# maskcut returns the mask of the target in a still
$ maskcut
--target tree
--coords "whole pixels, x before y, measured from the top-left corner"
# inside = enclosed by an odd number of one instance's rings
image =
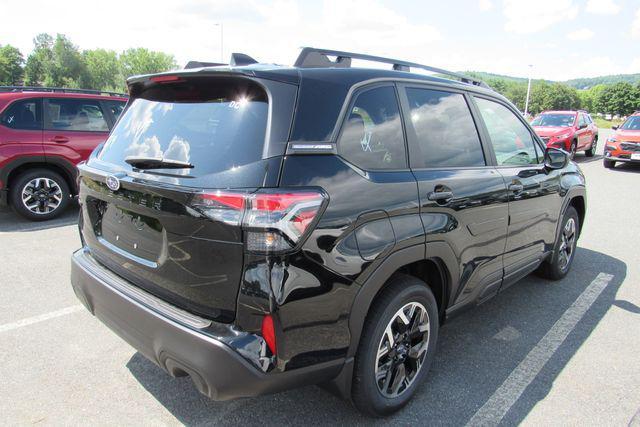
[[[82,60],[86,66],[86,71],[81,78],[80,83],[83,88],[88,88],[100,90],[107,90],[114,91],[121,90],[124,80],[121,74],[120,63],[117,55],[115,51],[99,49],[93,50],[85,50],[82,54]]]
[[[160,52],[151,51],[144,48],[137,48],[124,51],[120,56],[121,67],[124,78],[134,75],[155,73],[170,70],[176,68],[176,63],[173,56]]]
[[[80,81],[85,78],[87,70],[79,50],[67,37],[58,33],[52,47],[52,56],[51,61],[47,63],[45,68],[46,74],[44,82],[46,86],[65,87],[80,87]]]
[[[41,33],[36,36],[33,41],[34,45],[34,49],[27,59],[25,70],[25,84],[31,86],[37,86],[41,85],[45,78],[46,73],[45,69],[52,58],[52,53],[53,39],[49,34]]]
[[[606,113],[617,114],[623,116],[627,115],[640,108],[640,93],[638,92],[638,88],[626,82],[621,82],[605,87],[602,92],[600,101]]]
[[[22,53],[16,48],[10,45],[0,46],[0,85],[17,85],[21,83],[24,72],[21,65],[25,62]]]

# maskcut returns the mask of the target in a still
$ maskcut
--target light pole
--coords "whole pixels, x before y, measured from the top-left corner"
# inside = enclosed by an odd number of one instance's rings
[[[530,96],[531,86],[531,72],[533,65],[529,64],[529,68],[528,85],[526,98],[524,116],[526,117],[528,114],[528,109]]]
[[[223,36],[223,23],[215,23],[214,26],[219,26],[220,28],[220,62],[223,63],[224,63],[224,59]]]

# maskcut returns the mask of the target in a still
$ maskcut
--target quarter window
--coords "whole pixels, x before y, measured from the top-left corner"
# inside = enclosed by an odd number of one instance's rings
[[[476,98],[477,104],[488,131],[496,157],[498,165],[526,165],[539,163],[539,160],[532,135],[529,130],[515,114],[511,110],[499,103],[480,98]]]
[[[82,131],[96,131],[105,132],[109,130],[101,108],[98,102],[93,100],[60,98],[62,99],[49,99],[47,108],[48,118],[48,123],[47,128],[51,130]]]
[[[486,164],[481,144],[477,130],[468,106],[463,95],[457,93],[415,88],[407,88],[406,92],[410,108],[410,121],[414,128],[417,140],[415,144],[411,146],[411,162],[413,167],[469,167],[482,166]]]
[[[125,102],[113,101],[105,101],[105,104],[107,107],[111,112],[113,116],[114,120],[118,121],[117,120],[124,109],[124,108],[126,104]]]
[[[5,126],[13,129],[28,130],[37,130],[42,129],[42,122],[38,106],[39,100],[37,99],[28,99],[26,100],[18,101],[11,104],[0,118],[0,123]]]
[[[371,170],[406,168],[406,155],[402,128],[398,104],[395,89],[391,85],[368,90],[359,94],[349,111],[349,115],[343,127],[338,143],[339,153],[347,160],[359,167]]]

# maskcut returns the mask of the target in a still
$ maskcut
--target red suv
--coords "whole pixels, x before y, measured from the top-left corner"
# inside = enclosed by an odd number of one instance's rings
[[[0,206],[10,205],[18,214],[33,220],[47,220],[59,215],[66,208],[72,196],[76,194],[76,165],[87,158],[94,148],[105,140],[127,101],[126,95],[96,91],[50,88],[0,87]]]
[[[577,151],[585,151],[586,157],[592,157],[596,151],[598,136],[598,129],[588,112],[580,110],[581,111],[546,111],[539,114],[531,123],[534,130],[548,147],[560,148],[571,153],[572,159]]]

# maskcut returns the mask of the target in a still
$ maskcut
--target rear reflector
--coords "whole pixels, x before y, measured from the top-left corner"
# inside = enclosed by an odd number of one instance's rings
[[[264,339],[272,354],[277,355],[276,341],[274,323],[273,319],[271,315],[266,315],[263,319],[262,323],[261,332]]]

